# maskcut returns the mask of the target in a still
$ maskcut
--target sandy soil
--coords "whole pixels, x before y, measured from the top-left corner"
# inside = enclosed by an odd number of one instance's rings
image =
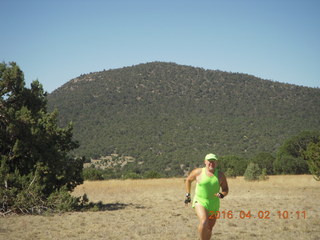
[[[190,206],[186,207],[183,202],[185,193],[184,186],[184,179],[180,178],[173,179],[133,180],[118,180],[87,182],[77,187],[73,194],[77,196],[86,193],[91,201],[97,202],[102,201],[105,207],[105,211],[91,212],[79,212],[59,214],[48,216],[19,216],[15,215],[0,218],[0,239],[88,239],[92,240],[99,239],[121,240],[130,239],[173,239],[177,240],[188,239],[198,239],[197,227],[198,221],[194,211]],[[228,179],[230,191],[229,195],[221,201],[220,218],[214,228],[213,239],[320,239],[320,182],[316,182],[310,175],[270,176],[269,181],[257,182],[246,182],[241,176],[234,179]],[[252,217],[244,217],[243,213],[250,212]],[[278,210],[281,214],[280,218]]]

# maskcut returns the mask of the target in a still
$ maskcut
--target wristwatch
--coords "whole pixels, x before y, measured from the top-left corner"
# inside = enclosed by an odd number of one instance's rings
[[[224,196],[223,194],[219,192],[219,194],[218,192],[219,196],[221,199],[225,197]]]

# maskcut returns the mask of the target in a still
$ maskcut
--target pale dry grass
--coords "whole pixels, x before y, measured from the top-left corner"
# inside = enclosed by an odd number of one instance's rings
[[[134,239],[150,239],[154,240],[161,239],[198,239],[197,230],[198,221],[194,211],[191,207],[185,207],[183,203],[185,191],[183,178],[175,179],[131,180],[118,180],[87,182],[76,188],[73,194],[77,196],[86,193],[91,201],[97,202],[102,201],[107,207],[106,211],[94,212],[80,212],[49,216],[12,216],[0,219],[0,239],[111,239],[115,240]],[[260,182],[245,182],[241,176],[235,179],[228,179],[231,194],[221,201],[221,211],[232,211],[233,215],[232,219],[222,218],[217,221],[212,239],[320,239],[320,182],[316,182],[310,175],[300,176],[271,176],[268,181]],[[256,217],[259,211],[270,211],[269,219],[252,218],[248,219],[239,219],[240,210],[249,211]],[[282,219],[278,217],[277,211],[284,211],[293,212],[288,219]],[[307,219],[297,218],[296,211],[306,211]]]

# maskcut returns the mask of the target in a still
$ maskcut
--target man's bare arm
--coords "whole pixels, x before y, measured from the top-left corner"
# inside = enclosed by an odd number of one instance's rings
[[[220,175],[219,178],[220,185],[221,189],[221,193],[225,196],[228,195],[229,189],[226,177],[225,176],[221,171],[219,174]]]
[[[198,169],[195,169],[190,173],[185,182],[187,183],[185,183],[186,189],[186,195],[185,202],[184,200],[186,207],[191,201],[191,194],[190,196],[191,190],[191,184],[195,179],[196,181],[197,176],[202,173],[200,168],[196,168]]]
[[[201,168],[197,168],[193,170],[186,179],[186,193],[190,193],[191,189],[191,184],[201,172]]]

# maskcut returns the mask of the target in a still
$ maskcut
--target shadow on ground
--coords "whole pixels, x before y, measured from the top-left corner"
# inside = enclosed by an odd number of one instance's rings
[[[100,201],[96,203],[91,202],[88,204],[84,206],[83,206],[81,210],[88,211],[112,211],[124,209],[128,207],[130,207],[138,209],[142,209],[146,208],[145,206],[137,204],[129,203],[130,204],[122,203],[118,203],[120,202],[114,203],[109,203],[105,204]]]

